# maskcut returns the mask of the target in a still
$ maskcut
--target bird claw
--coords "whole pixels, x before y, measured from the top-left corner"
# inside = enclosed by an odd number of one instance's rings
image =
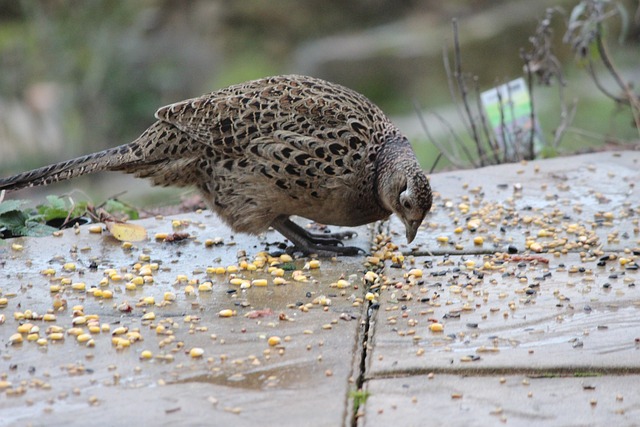
[[[323,257],[348,256],[354,256],[367,254],[364,250],[358,247],[350,246],[340,246],[330,245],[312,244],[306,247],[292,246],[287,248],[287,253],[301,253],[306,256],[314,254]]]

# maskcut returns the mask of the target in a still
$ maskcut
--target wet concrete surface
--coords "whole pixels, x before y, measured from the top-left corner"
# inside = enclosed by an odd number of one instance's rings
[[[125,250],[111,235],[89,233],[89,227],[64,231],[60,237],[12,240],[23,248],[3,247],[2,294],[9,301],[1,310],[6,322],[2,325],[1,373],[6,389],[0,401],[0,425],[62,425],[92,418],[98,425],[161,424],[217,425],[225,420],[232,426],[253,423],[292,425],[307,417],[324,425],[341,425],[347,416],[345,404],[355,368],[363,308],[362,289],[355,278],[362,268],[361,258],[346,258],[335,261],[322,259],[319,268],[304,267],[310,259],[281,262],[285,284],[275,285],[272,273],[242,269],[243,260],[250,265],[265,243],[251,236],[233,236],[209,214],[191,214],[165,219],[150,219],[136,222],[147,229],[150,239]],[[47,338],[43,345],[27,341],[27,332],[21,344],[8,345],[19,324],[29,324],[39,328],[38,337]],[[158,265],[150,274],[154,281],[128,290],[126,285],[142,274],[137,265]],[[188,233],[192,238],[180,242],[168,243],[154,240],[155,233]],[[83,315],[79,329],[91,335],[92,345],[77,342],[73,322]],[[118,328],[128,328],[128,344],[123,347],[111,342]],[[46,330],[53,325],[63,328],[63,339],[54,342]],[[109,330],[89,332],[88,319],[94,317]],[[367,228],[351,243],[365,247],[369,241]],[[211,268],[241,266],[237,273],[215,274]],[[35,319],[14,319],[14,313],[36,312]],[[189,354],[192,348],[203,348],[203,356],[194,358]],[[330,287],[342,277],[349,283],[345,288]],[[236,312],[231,318],[219,317],[222,309]],[[221,245],[204,246],[207,239],[224,241]],[[64,300],[66,308],[54,310],[54,302]],[[41,318],[46,313],[55,314],[56,320],[46,321]],[[171,220],[189,223],[174,230]],[[106,278],[112,268],[122,278]],[[245,280],[244,284],[229,284],[232,277]],[[85,291],[72,289],[76,283],[85,283]],[[142,351],[151,351],[151,359],[141,359]],[[108,290],[114,294],[107,300],[99,294]],[[269,338],[278,336],[280,343],[270,346]],[[281,239],[276,233],[269,232],[265,239]],[[75,271],[64,270],[67,263],[75,263]],[[51,292],[51,286],[62,284],[60,292]],[[211,290],[198,289],[209,281]],[[293,279],[293,269],[302,274]],[[239,250],[251,255],[238,257]],[[52,276],[42,274],[52,268]],[[144,320],[152,312],[155,319]]]
[[[7,298],[0,310],[0,425],[75,425],[89,421],[96,425],[146,424],[167,425],[311,425],[315,426],[458,425],[603,425],[634,425],[640,417],[637,376],[640,372],[640,274],[636,268],[640,257],[640,195],[640,152],[589,155],[433,175],[431,184],[437,192],[433,209],[411,247],[405,244],[403,228],[397,219],[373,228],[361,227],[352,244],[373,251],[372,256],[320,260],[319,267],[308,260],[261,256],[262,250],[277,251],[281,236],[271,231],[260,237],[235,235],[207,212],[136,221],[147,229],[150,238],[126,248],[106,233],[94,234],[87,225],[55,237],[19,239],[0,243],[0,298]],[[173,243],[155,240],[156,233],[188,233],[189,239]],[[18,332],[23,343],[11,343]],[[233,316],[220,317],[228,309]]]

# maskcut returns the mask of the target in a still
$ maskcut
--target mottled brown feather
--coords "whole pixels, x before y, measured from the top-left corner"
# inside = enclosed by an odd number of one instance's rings
[[[157,121],[132,143],[0,180],[0,189],[15,190],[28,186],[43,185],[102,170],[122,171],[151,179],[156,186],[196,186],[216,213],[236,231],[259,234],[283,216],[297,215],[326,224],[355,226],[386,218],[394,211],[405,221],[421,221],[431,207],[431,190],[407,140],[378,107],[362,95],[342,86],[306,76],[286,75],[247,82],[161,108],[156,113]],[[410,208],[400,206],[401,193],[415,201]]]

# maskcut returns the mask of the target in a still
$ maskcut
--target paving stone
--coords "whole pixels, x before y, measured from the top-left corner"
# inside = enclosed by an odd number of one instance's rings
[[[638,375],[614,376],[537,378],[514,375],[479,377],[437,374],[431,377],[421,375],[390,379],[378,379],[367,382],[367,390],[370,394],[366,401],[364,415],[359,421],[359,426],[482,426],[497,425],[520,426],[542,425],[565,426],[635,426],[640,418],[640,398],[637,393]]]
[[[626,269],[619,258],[602,263],[597,258],[586,262],[576,253],[559,257],[539,256],[530,261],[493,262],[489,256],[451,256],[444,261],[439,258],[415,258],[418,267],[425,261],[433,267],[423,269],[423,278],[405,277],[406,270],[388,269],[387,276],[392,285],[380,292],[380,307],[373,320],[373,348],[369,353],[369,377],[388,376],[398,372],[467,371],[551,370],[555,371],[640,369],[639,347],[640,329],[640,271]],[[444,326],[443,332],[431,332],[430,325],[437,322]]]
[[[580,250],[580,235],[597,238],[591,246],[601,245],[610,250],[621,250],[632,247],[640,247],[639,225],[640,209],[640,152],[607,152],[514,164],[486,167],[481,169],[434,174],[431,178],[432,187],[436,193],[433,210],[418,233],[415,242],[409,246],[404,243],[403,226],[394,216],[388,228],[398,234],[396,240],[402,249],[420,254],[437,254],[506,251],[510,245],[522,253],[526,248],[525,243],[529,237],[539,242],[545,251],[552,245],[552,250],[558,250],[566,246],[573,250]],[[474,245],[473,238],[477,236],[485,237],[483,245]],[[467,226],[475,219],[479,219],[479,226],[470,231]],[[541,229],[551,230],[548,237],[537,237]],[[449,238],[447,243],[437,243],[438,236]],[[459,234],[453,232],[458,225],[463,231]],[[564,244],[558,244],[563,239],[568,241]],[[577,225],[575,229],[568,227],[572,224]]]
[[[363,305],[354,306],[354,298],[363,296],[354,275],[362,268],[362,258],[345,258],[337,261],[323,260],[319,269],[305,269],[306,258],[284,266],[301,270],[307,281],[294,281],[291,270],[285,272],[286,285],[275,286],[272,275],[264,271],[240,271],[234,275],[248,280],[267,279],[267,286],[246,288],[230,284],[231,274],[207,274],[207,267],[239,265],[245,250],[249,262],[269,242],[282,239],[274,232],[263,237],[233,236],[209,214],[192,214],[158,220],[152,219],[135,222],[147,228],[150,238],[127,249],[109,235],[89,233],[87,226],[64,231],[62,237],[15,239],[9,243],[23,246],[16,251],[7,243],[2,247],[0,289],[8,304],[0,309],[6,320],[0,327],[0,376],[10,383],[0,397],[0,425],[58,425],[92,419],[97,425],[148,424],[170,424],[211,425],[211,419],[233,425],[297,425],[307,417],[320,425],[340,425],[344,421],[350,380],[359,364],[357,349]],[[95,346],[78,343],[71,334],[75,305],[81,305],[84,316],[99,316],[99,324],[108,324],[111,331],[91,334]],[[46,329],[55,324],[65,329],[63,340],[42,346],[28,340],[25,332],[22,345],[7,344],[19,325],[27,322],[39,328],[39,337],[47,337]],[[158,263],[159,269],[153,272],[153,283],[141,285],[134,291],[125,290],[127,272],[136,276],[135,263]],[[138,331],[142,339],[120,349],[112,344],[112,334],[119,326]],[[170,244],[152,239],[157,232],[187,232],[192,238]],[[56,321],[14,320],[14,312],[44,314],[48,311],[56,315]],[[111,267],[124,278],[99,285]],[[369,238],[367,228],[361,228],[354,244],[366,246]],[[329,286],[342,277],[355,283],[344,290]],[[94,289],[113,291],[112,300],[92,295]],[[196,346],[205,350],[202,357],[193,359],[188,352]],[[88,292],[73,291],[70,284],[84,281]],[[205,248],[204,240],[220,237],[224,243]],[[225,308],[237,312],[235,316],[223,319],[217,314]],[[165,292],[172,292],[176,299],[170,304],[163,304]],[[51,310],[56,300],[64,300],[66,309]],[[199,284],[211,281],[212,291],[198,290]],[[276,335],[283,341],[271,347],[267,339]],[[62,283],[63,292],[50,292],[50,285]],[[152,351],[152,360],[140,360],[143,350]],[[191,296],[184,292],[190,280],[196,291]],[[141,305],[144,297],[154,297],[155,305]],[[144,313],[155,313],[155,320],[141,320]],[[75,271],[64,271],[64,264],[74,262]],[[156,326],[163,325],[169,333],[156,334]],[[47,277],[40,273],[50,267],[56,274]],[[173,229],[174,220],[181,220],[185,225]],[[307,304],[310,309],[303,311],[297,306]]]

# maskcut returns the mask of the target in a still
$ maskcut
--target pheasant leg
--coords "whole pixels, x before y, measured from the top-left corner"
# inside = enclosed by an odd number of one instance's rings
[[[351,237],[356,233],[349,232],[330,234],[325,235],[310,233],[295,223],[285,216],[280,216],[270,225],[288,239],[300,250],[306,254],[310,254],[314,253],[323,256],[329,256],[342,255],[353,256],[365,252],[357,247],[343,246],[342,238]]]

